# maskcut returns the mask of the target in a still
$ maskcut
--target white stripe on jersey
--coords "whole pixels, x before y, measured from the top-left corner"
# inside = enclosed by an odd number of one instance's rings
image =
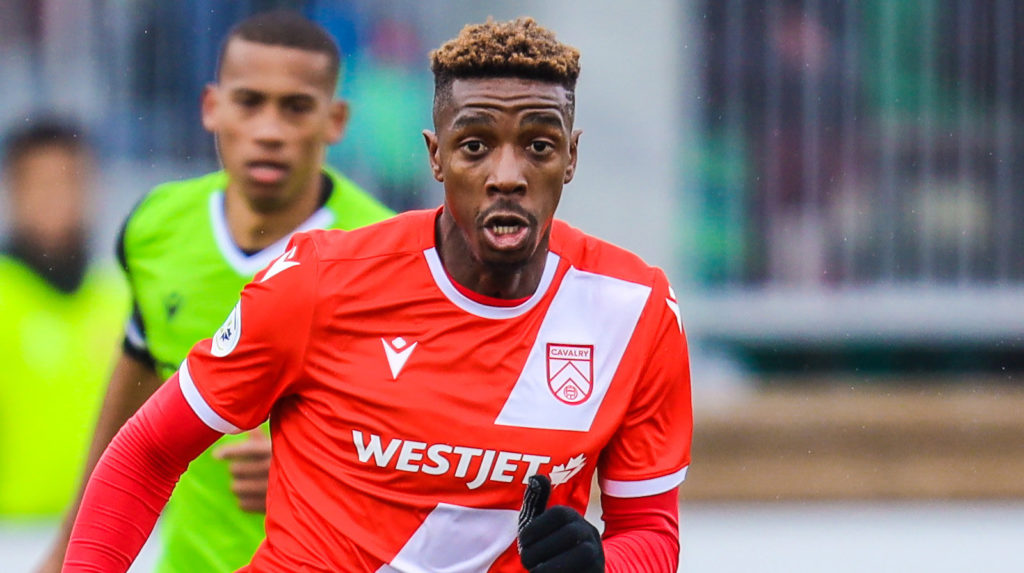
[[[566,274],[545,317],[520,377],[495,421],[497,425],[576,431],[588,431],[615,374],[651,291],[649,286],[570,268]],[[557,398],[548,385],[548,343],[558,345],[592,345],[592,378],[589,398],[578,403],[569,404]]]
[[[188,404],[196,414],[207,426],[216,431],[227,434],[236,434],[241,432],[242,430],[225,420],[209,406],[196,387],[188,368],[187,358],[182,363],[178,371],[179,385]]]
[[[599,478],[599,484],[602,492],[610,496],[621,498],[632,498],[650,496],[666,492],[679,485],[684,481],[687,472],[688,466],[671,474],[661,477],[637,481],[621,481]]]
[[[517,306],[511,307],[503,307],[491,306],[477,302],[467,297],[457,290],[446,272],[435,248],[431,248],[424,251],[425,258],[434,281],[445,296],[454,304],[463,310],[479,317],[493,319],[505,319],[519,316],[533,308],[543,297],[551,284],[561,258],[552,252],[548,252],[542,277],[535,292],[528,300]]]
[[[473,508],[439,503],[409,539],[390,563],[379,568],[377,573],[475,573],[488,570],[501,554],[509,548],[516,538],[518,511],[493,509]]]

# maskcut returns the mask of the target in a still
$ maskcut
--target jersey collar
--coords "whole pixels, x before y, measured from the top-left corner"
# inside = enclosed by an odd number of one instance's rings
[[[334,221],[334,214],[326,207],[321,207],[289,234],[258,252],[248,255],[239,248],[232,238],[228,227],[224,205],[225,194],[222,189],[210,195],[209,210],[215,241],[226,262],[241,275],[251,277],[283,253],[292,235],[298,232],[328,228]]]
[[[492,319],[505,319],[517,317],[531,310],[546,294],[554,279],[560,260],[559,256],[552,252],[548,252],[543,273],[535,293],[519,305],[513,306],[492,306],[476,301],[462,293],[452,281],[444,268],[435,246],[424,250],[424,255],[434,281],[443,294],[455,305],[465,311],[480,317]]]

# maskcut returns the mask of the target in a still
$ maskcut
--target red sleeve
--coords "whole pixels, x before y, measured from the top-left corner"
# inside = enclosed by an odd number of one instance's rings
[[[662,273],[654,285],[648,302],[637,328],[637,343],[631,345],[629,360],[640,370],[629,400],[628,408],[618,429],[602,452],[598,468],[599,481],[602,492],[611,496],[623,498],[650,496],[676,488],[684,479],[689,462],[693,424],[687,347],[677,301]]]
[[[295,392],[294,383],[300,378],[315,309],[318,263],[316,245],[308,235],[300,233],[293,237],[286,251],[244,287],[239,302],[213,337],[199,342],[193,347],[179,372],[185,397],[196,412],[211,427],[227,434],[257,427],[267,419],[273,406],[281,398]]]
[[[63,572],[122,572],[127,570],[144,544],[179,478],[191,461],[219,438],[221,434],[209,428],[189,407],[178,384],[178,375],[173,375],[118,432],[100,459],[88,482],[73,529],[63,568]]]
[[[678,487],[666,492],[651,496],[631,498],[618,498],[602,495],[601,499],[605,529],[602,537],[606,560],[606,570],[610,573],[652,573],[659,572],[674,573],[678,570],[679,548],[678,509]]]

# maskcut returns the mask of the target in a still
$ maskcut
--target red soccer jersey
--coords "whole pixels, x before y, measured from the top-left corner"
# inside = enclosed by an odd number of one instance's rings
[[[527,476],[546,473],[554,485],[550,502],[586,511],[594,470],[606,495],[638,498],[668,491],[682,482],[689,461],[692,423],[687,353],[676,301],[663,272],[625,251],[555,221],[543,277],[535,294],[517,306],[489,306],[464,295],[449,279],[434,248],[435,211],[417,211],[357,231],[317,231],[295,236],[289,249],[244,289],[240,302],[214,338],[197,343],[178,373],[182,389],[194,411],[212,428],[230,433],[254,427],[270,417],[274,452],[268,497],[267,538],[250,565],[252,571],[343,570],[392,571],[522,571],[515,548],[516,520]]]

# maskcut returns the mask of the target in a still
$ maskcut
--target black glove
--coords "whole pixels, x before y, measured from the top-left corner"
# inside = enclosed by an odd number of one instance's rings
[[[551,489],[550,481],[546,476],[536,475],[530,477],[519,516],[518,545],[522,565],[531,573],[575,572],[584,573],[604,573],[605,561],[599,531],[574,509],[566,506],[555,506],[545,510]]]

